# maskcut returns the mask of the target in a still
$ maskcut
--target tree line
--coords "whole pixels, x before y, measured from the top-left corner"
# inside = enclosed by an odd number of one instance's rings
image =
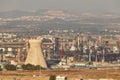
[[[43,68],[39,65],[26,64],[24,64],[19,67],[16,66],[18,65],[7,64],[3,66],[3,68],[0,66],[0,71],[4,70],[3,69],[11,71],[18,70],[18,69],[27,70],[41,70],[39,69],[44,70],[46,69],[44,68]]]

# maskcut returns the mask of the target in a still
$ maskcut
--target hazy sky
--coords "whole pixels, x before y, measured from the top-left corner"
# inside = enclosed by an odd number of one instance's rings
[[[0,13],[1,11],[16,10],[21,10],[34,11],[40,9],[55,9],[66,10],[76,12],[105,12],[103,11],[112,12],[120,12],[120,0],[0,0]]]

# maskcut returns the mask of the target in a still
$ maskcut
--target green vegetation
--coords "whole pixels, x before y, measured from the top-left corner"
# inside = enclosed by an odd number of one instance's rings
[[[93,65],[93,62],[88,62],[88,65]]]
[[[56,76],[54,75],[50,75],[50,76],[49,80],[56,80]]]
[[[0,71],[2,71],[1,65],[0,67]]]
[[[43,68],[39,65],[33,66],[35,65],[29,64],[25,64],[27,65],[22,65],[22,69],[25,70],[35,70],[46,69],[44,68]]]
[[[14,65],[8,64],[3,67],[7,70],[11,70],[10,71],[16,70],[16,66]]]
[[[34,65],[30,64],[25,64],[27,65],[22,65],[22,69],[25,70],[34,70]]]

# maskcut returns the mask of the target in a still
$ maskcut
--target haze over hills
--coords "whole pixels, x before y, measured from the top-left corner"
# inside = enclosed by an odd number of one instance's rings
[[[117,14],[110,13],[104,14],[105,13],[101,14],[83,13],[78,15],[65,11],[60,10],[56,10],[50,9],[52,10],[41,10],[33,12],[24,11],[20,11],[16,10],[14,11],[0,12],[0,27],[1,31],[5,30],[16,30],[21,32],[31,31],[35,31],[37,30],[38,32],[41,31],[44,33],[44,32],[55,29],[72,29],[76,31],[77,32],[83,31],[84,32],[98,32],[102,31],[107,28],[112,30],[113,29],[120,30],[119,25],[120,27],[120,16]]]
[[[120,9],[119,6],[120,8],[119,2],[120,4],[120,0],[33,0],[35,1],[31,0],[1,0],[0,3],[0,9],[1,13],[3,11],[18,10],[28,11],[32,11],[32,12],[37,10],[40,9],[51,9],[64,10],[72,12],[79,13],[77,14],[89,12],[90,13],[96,13],[94,14],[99,13],[120,13]]]
[[[44,14],[48,15],[52,15],[50,16],[54,15],[52,16],[63,15],[71,15],[69,13],[64,11],[58,10],[50,10],[44,9],[46,10],[40,10],[32,12],[33,11],[26,11],[14,10],[10,11],[0,12],[0,18],[10,18],[11,16],[11,18],[25,16],[37,16],[46,15]]]

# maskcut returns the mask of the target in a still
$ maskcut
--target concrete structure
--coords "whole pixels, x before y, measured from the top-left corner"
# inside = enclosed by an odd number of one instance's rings
[[[56,80],[67,80],[67,77],[63,76],[56,76]]]
[[[27,60],[26,58],[25,64],[29,64],[27,63],[35,65],[39,65],[44,68],[47,68],[47,66],[44,58],[43,55],[41,48],[41,40],[39,40],[31,39],[30,41],[29,39],[30,47],[28,51]]]

